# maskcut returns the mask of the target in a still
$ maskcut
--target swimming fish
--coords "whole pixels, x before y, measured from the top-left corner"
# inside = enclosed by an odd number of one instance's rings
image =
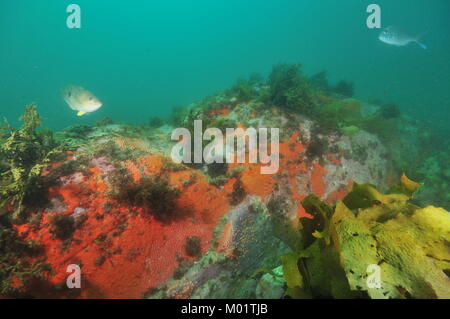
[[[82,87],[74,85],[70,85],[63,89],[63,97],[65,101],[69,106],[72,110],[78,111],[77,116],[81,116],[87,113],[93,112],[97,110],[102,106],[102,102],[97,98],[90,92]]]
[[[399,46],[403,46],[407,45],[412,42],[417,43],[422,49],[427,49],[427,46],[421,42],[419,42],[421,36],[411,36],[403,32],[394,26],[391,26],[386,28],[381,32],[379,36],[379,40],[390,45]]]

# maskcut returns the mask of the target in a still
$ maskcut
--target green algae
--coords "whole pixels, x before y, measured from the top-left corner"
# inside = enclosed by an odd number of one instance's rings
[[[270,75],[268,83],[270,88],[269,101],[273,105],[306,115],[311,115],[314,111],[314,105],[312,95],[312,91],[308,83],[307,79],[302,76],[301,71],[301,64],[279,64],[274,66]]]
[[[18,297],[24,294],[28,285],[36,280],[43,279],[44,274],[49,270],[49,265],[40,260],[34,260],[32,259],[40,254],[40,248],[35,242],[31,241],[27,242],[19,238],[16,230],[9,225],[0,223],[0,296],[9,297]]]
[[[246,80],[242,79],[240,79],[231,90],[231,94],[235,95],[238,100],[241,101],[247,101],[251,100],[254,96],[253,95],[253,88],[250,82]]]
[[[113,119],[109,117],[104,117],[100,118],[100,119],[96,121],[96,126],[99,127],[104,126],[111,125],[115,123]]]
[[[333,87],[333,91],[340,95],[344,96],[345,97],[352,97],[354,93],[354,84],[351,82],[343,80],[341,80]]]
[[[360,128],[354,125],[349,125],[347,126],[341,127],[340,130],[343,134],[351,137],[358,133],[360,130]]]
[[[331,88],[329,84],[327,71],[323,70],[309,77],[309,81],[312,87],[317,90],[321,91],[325,93],[329,93],[331,89]]]
[[[153,128],[157,128],[162,126],[166,123],[165,122],[162,118],[155,116],[154,116],[149,119],[148,125]]]
[[[16,222],[23,221],[26,217],[25,211],[27,206],[41,206],[46,202],[47,180],[41,176],[43,169],[53,160],[59,157],[62,153],[63,148],[58,146],[54,139],[51,131],[47,130],[37,131],[41,124],[41,119],[36,109],[36,105],[30,105],[25,108],[25,113],[20,119],[23,123],[22,127],[18,130],[9,126],[4,130],[5,141],[0,147],[0,153],[7,169],[1,173],[0,181],[0,185],[4,186],[0,189],[0,207],[4,208],[8,205],[14,206],[14,211],[11,217]]]

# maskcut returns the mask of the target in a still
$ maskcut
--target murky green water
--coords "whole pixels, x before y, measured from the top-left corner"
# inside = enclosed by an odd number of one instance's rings
[[[57,130],[78,123],[89,124],[104,116],[136,123],[145,123],[153,115],[168,116],[173,106],[188,104],[207,95],[229,87],[239,78],[257,72],[267,75],[273,64],[281,62],[301,62],[306,75],[327,69],[331,83],[344,79],[354,81],[357,97],[368,100],[375,99],[398,103],[403,111],[415,117],[428,120],[445,128],[449,119],[450,83],[450,44],[449,21],[450,3],[446,0],[425,1],[421,0],[376,1],[382,8],[382,26],[396,25],[413,34],[424,33],[423,40],[429,48],[424,50],[414,44],[403,47],[388,46],[378,40],[379,30],[369,30],[366,25],[366,7],[371,1],[294,0],[260,1],[254,0],[196,1],[94,1],[90,0],[64,1],[7,0],[0,3],[0,114],[14,124],[26,104],[36,102],[47,126]],[[95,93],[104,102],[104,108],[80,119],[61,99],[61,90],[68,84],[82,85]],[[66,7],[73,2],[81,7],[81,29],[69,29],[66,25]]]

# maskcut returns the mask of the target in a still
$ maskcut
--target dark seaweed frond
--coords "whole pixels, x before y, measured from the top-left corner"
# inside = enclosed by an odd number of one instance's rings
[[[150,177],[142,178],[139,183],[130,183],[122,184],[119,189],[116,198],[121,201],[124,201],[133,206],[143,208],[143,211],[152,215],[156,220],[167,223],[187,215],[188,211],[186,209],[178,207],[177,200],[180,196],[181,193],[179,189],[169,185],[167,180],[159,176],[154,176]]]
[[[280,64],[274,66],[269,77],[269,82],[270,90],[269,99],[270,103],[279,107],[288,109],[288,110],[311,116],[314,111],[314,105],[312,97],[312,92],[307,80],[302,76],[300,64]]]
[[[29,283],[35,279],[42,278],[44,272],[49,271],[49,267],[46,263],[39,261],[30,261],[29,257],[37,256],[40,252],[40,247],[33,241],[25,242],[18,237],[17,231],[13,228],[0,224],[0,296],[20,297]]]
[[[333,91],[345,97],[352,97],[354,94],[354,84],[351,82],[343,80],[341,80],[333,87]]]

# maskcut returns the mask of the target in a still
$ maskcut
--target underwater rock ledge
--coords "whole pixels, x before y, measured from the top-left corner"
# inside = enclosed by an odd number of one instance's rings
[[[444,209],[432,207],[421,208],[408,202],[419,186],[404,176],[395,189],[400,173],[388,136],[371,131],[378,124],[399,125],[390,120],[399,116],[393,109],[380,107],[370,113],[368,104],[335,92],[318,88],[298,74],[298,66],[276,66],[267,84],[257,77],[240,83],[233,88],[176,111],[170,124],[153,120],[148,126],[136,126],[105,119],[94,126],[77,125],[57,133],[38,129],[40,120],[34,105],[26,109],[21,129],[4,126],[1,137],[0,250],[0,266],[1,296],[24,296],[44,298],[280,298],[286,295],[299,298],[327,297],[340,298],[449,298],[449,215]],[[280,165],[277,175],[260,175],[260,164],[175,164],[170,157],[172,130],[176,127],[192,128],[194,119],[202,119],[205,127],[280,128]],[[383,288],[364,289],[367,264],[379,265],[388,278]],[[70,263],[80,265],[82,272],[82,289],[66,289],[67,267]],[[340,84],[341,89],[349,96],[349,85]],[[320,274],[327,266],[332,270],[327,276]],[[397,270],[406,266],[408,273],[401,275]],[[410,248],[424,246],[423,253]]]

